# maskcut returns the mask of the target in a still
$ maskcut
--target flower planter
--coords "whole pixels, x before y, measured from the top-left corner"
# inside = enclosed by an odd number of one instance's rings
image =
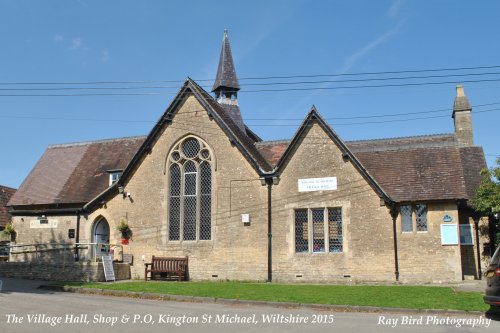
[[[121,239],[121,244],[124,245],[128,245],[129,243],[129,239]]]

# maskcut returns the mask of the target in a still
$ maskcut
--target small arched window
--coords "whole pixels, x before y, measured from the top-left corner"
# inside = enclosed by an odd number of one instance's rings
[[[184,241],[207,240],[211,240],[211,196],[212,178],[211,155],[206,143],[195,137],[189,136],[176,145],[175,145],[170,154],[168,159],[169,167],[169,208],[168,231],[168,240],[173,241],[184,240]]]

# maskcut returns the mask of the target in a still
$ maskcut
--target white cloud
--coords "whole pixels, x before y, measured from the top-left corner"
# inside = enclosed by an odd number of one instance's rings
[[[387,13],[388,16],[390,17],[394,17],[398,15],[405,1],[406,0],[394,0],[389,9]]]
[[[355,64],[357,62],[365,56],[371,51],[386,41],[391,37],[399,32],[404,22],[402,20],[400,23],[390,30],[380,35],[371,41],[352,54],[345,60],[344,65],[337,71],[337,74],[343,74],[349,71]],[[297,103],[298,109],[303,109],[309,106],[311,102],[312,98],[322,93],[322,90],[314,90]],[[324,83],[319,87],[324,88],[333,86],[333,83]],[[343,92],[336,91],[332,91],[331,94],[338,94]]]
[[[70,49],[76,50],[81,49],[83,45],[82,39],[80,38],[76,38],[72,40]]]
[[[57,34],[53,36],[53,41],[57,43],[62,42],[64,39],[62,35],[58,34]]]
[[[392,29],[384,33],[373,40],[367,44],[347,58],[341,70],[341,73],[345,73],[360,59],[374,49],[383,43],[387,40],[394,35],[399,32],[403,24],[402,20],[399,24]]]

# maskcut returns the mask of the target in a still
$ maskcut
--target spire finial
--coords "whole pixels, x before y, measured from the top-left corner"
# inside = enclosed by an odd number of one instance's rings
[[[218,68],[215,81],[213,86],[212,91],[218,94],[218,92],[230,93],[234,93],[238,91],[240,87],[237,77],[233,60],[232,55],[230,44],[228,36],[228,30],[225,28],[219,62]]]
[[[458,84],[456,87],[456,96],[459,97],[463,97],[465,96],[464,89],[462,84]]]

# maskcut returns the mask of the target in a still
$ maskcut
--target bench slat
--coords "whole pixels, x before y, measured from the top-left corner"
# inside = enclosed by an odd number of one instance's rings
[[[158,257],[152,256],[152,262],[145,264],[145,279],[147,282],[147,276],[149,272],[152,281],[155,277],[155,273],[176,273],[180,282],[185,276],[187,272],[188,264],[188,257],[182,257],[181,258],[175,257]],[[152,268],[147,269],[149,265]]]

